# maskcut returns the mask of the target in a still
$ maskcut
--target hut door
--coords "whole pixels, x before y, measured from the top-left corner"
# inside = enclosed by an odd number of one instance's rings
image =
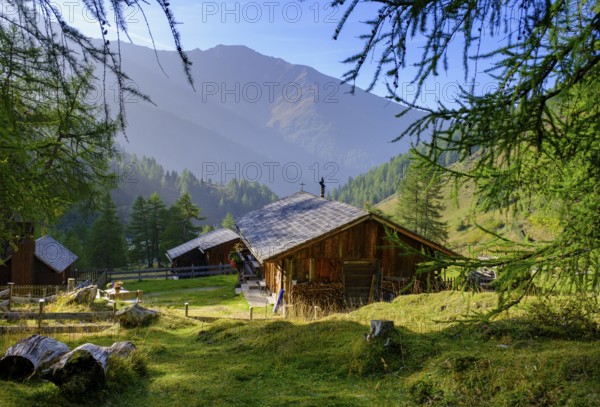
[[[368,304],[372,291],[374,299],[377,291],[377,286],[378,282],[377,275],[377,260],[360,260],[358,261],[344,261],[343,267],[344,295],[347,302],[352,305]]]

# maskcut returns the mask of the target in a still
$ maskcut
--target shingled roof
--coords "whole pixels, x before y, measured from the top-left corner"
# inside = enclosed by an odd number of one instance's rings
[[[58,273],[64,272],[78,257],[57,241],[49,236],[48,235],[38,238],[35,242],[35,256],[45,264]]]
[[[290,196],[279,200],[247,214],[237,221],[236,225],[255,256],[261,262],[278,255],[294,247],[312,240],[331,231],[344,226],[361,218],[370,216],[368,212],[345,203],[323,199],[306,192],[298,192]]]
[[[172,260],[184,254],[197,249],[203,251],[219,245],[233,241],[240,238],[238,234],[229,229],[224,228],[220,228],[202,235],[167,251],[167,257]]]

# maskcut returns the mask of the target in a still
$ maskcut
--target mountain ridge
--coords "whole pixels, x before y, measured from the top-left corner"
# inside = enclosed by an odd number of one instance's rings
[[[127,151],[137,155],[154,157],[167,168],[179,171],[188,168],[205,180],[210,176],[226,183],[233,178],[241,179],[247,176],[242,168],[261,169],[260,177],[251,176],[248,180],[262,182],[282,197],[300,189],[300,183],[317,183],[322,175],[331,187],[336,187],[349,177],[358,175],[408,149],[409,140],[403,140],[390,148],[389,141],[396,137],[409,122],[419,116],[420,112],[412,111],[402,120],[394,116],[405,108],[387,99],[356,89],[354,95],[350,95],[351,85],[341,85],[339,79],[327,76],[308,66],[291,64],[280,58],[261,54],[247,47],[220,45],[204,51],[196,49],[189,52],[196,91],[187,82],[174,51],[157,51],[160,67],[152,49],[123,43],[121,49],[123,68],[131,78],[134,87],[150,97],[156,106],[130,95],[126,105],[128,142],[122,135],[118,139]],[[217,174],[206,173],[216,163],[220,169]],[[176,137],[176,143],[161,140]]]

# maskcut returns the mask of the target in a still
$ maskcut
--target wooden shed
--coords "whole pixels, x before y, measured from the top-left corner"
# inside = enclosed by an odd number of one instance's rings
[[[415,249],[441,253],[452,257],[455,253],[386,219],[348,204],[324,199],[305,192],[299,192],[249,213],[237,221],[237,226],[244,243],[262,265],[265,281],[270,290],[277,293],[284,288],[287,302],[293,302],[293,289],[309,283],[318,283],[321,288],[327,283],[342,285],[346,301],[364,303],[372,297],[382,298],[387,282],[408,283],[415,274],[417,264],[423,261],[423,257],[417,254],[407,255],[404,250],[390,243],[387,238],[386,229],[395,231],[398,237]]]
[[[166,255],[173,267],[184,267],[229,264],[228,255],[240,241],[239,235],[231,230],[224,228],[220,228],[202,235],[167,251]]]
[[[0,266],[0,284],[5,284],[8,282],[13,282],[18,285],[60,285],[66,283],[71,274],[71,267],[73,263],[78,257],[50,236],[46,235],[35,240],[25,236],[15,252],[11,250],[3,260],[5,265]]]

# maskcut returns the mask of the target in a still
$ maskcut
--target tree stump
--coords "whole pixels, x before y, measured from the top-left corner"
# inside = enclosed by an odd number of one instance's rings
[[[75,303],[80,304],[91,305],[94,301],[96,297],[98,289],[96,285],[89,285],[89,286],[82,288],[68,294],[67,295],[67,303]]]
[[[132,343],[128,342],[118,342],[109,347],[103,347],[88,343],[84,344],[65,354],[54,364],[45,373],[46,378],[59,386],[64,393],[71,395],[82,394],[89,391],[93,391],[102,388],[106,380],[106,374],[108,359],[113,355],[121,357],[126,356],[136,348]]]
[[[126,328],[130,328],[142,326],[146,325],[150,323],[156,318],[158,317],[158,312],[153,310],[146,309],[136,303],[130,307],[119,311],[116,314],[117,319],[121,325]]]
[[[21,340],[7,350],[4,356],[0,360],[0,377],[4,379],[18,380],[19,381],[27,378],[31,376],[40,369],[43,369],[49,366],[69,351],[67,345],[52,338],[38,335],[35,335]]]
[[[371,320],[371,328],[370,332],[366,336],[367,341],[377,337],[383,336],[390,332],[394,329],[394,322],[387,320]]]

